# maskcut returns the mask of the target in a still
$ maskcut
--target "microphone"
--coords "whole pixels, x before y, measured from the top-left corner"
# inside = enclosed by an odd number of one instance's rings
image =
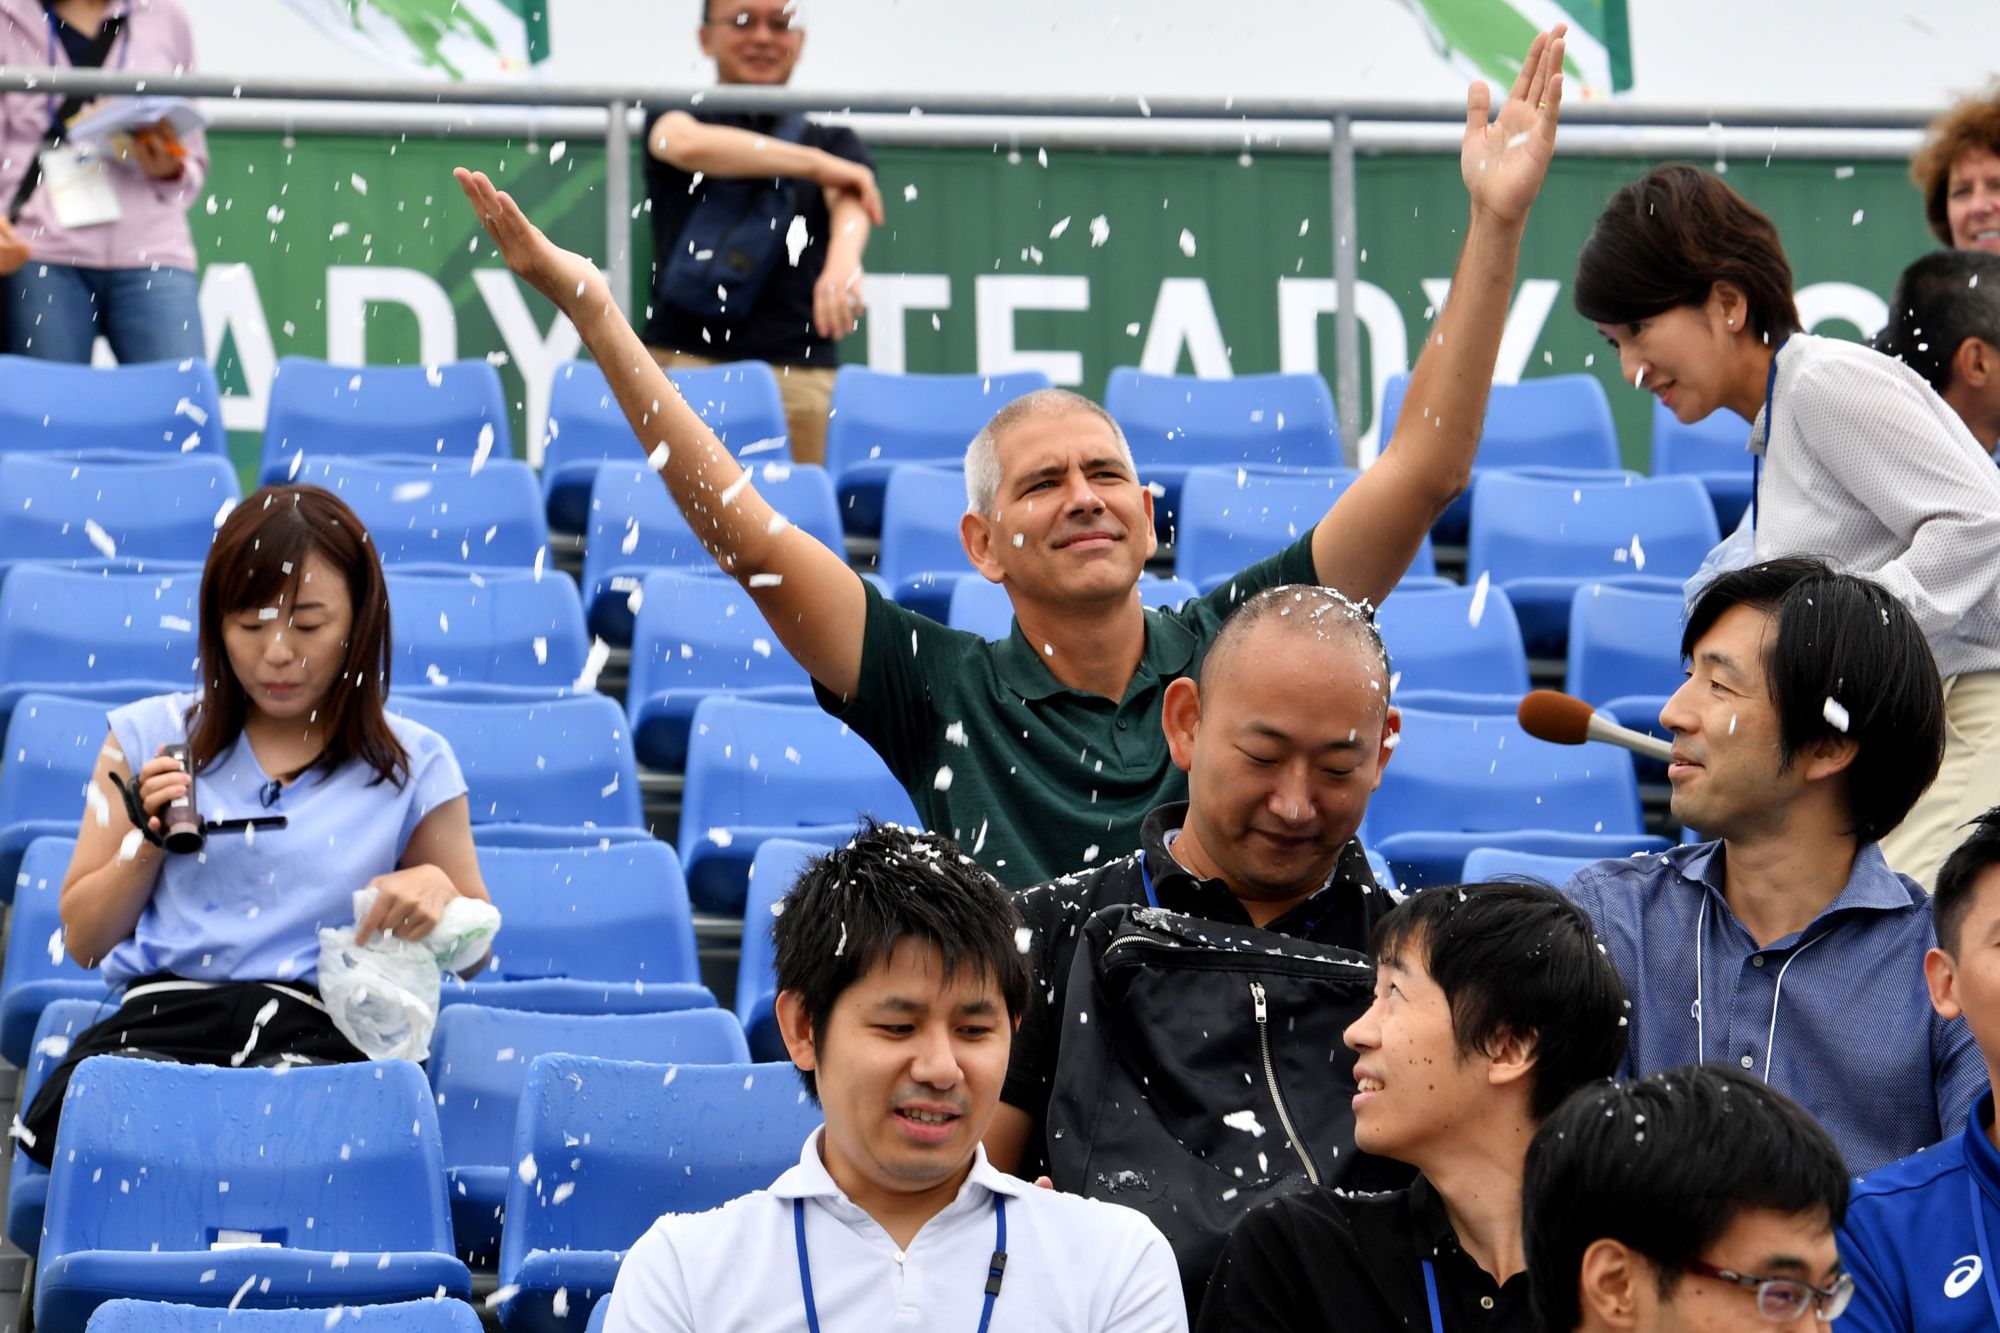
[[[1671,762],[1671,746],[1662,740],[1619,725],[1595,711],[1584,700],[1552,690],[1535,690],[1524,696],[1516,712],[1521,727],[1536,738],[1558,744],[1580,745],[1588,741],[1599,741],[1616,745],[1662,762]]]

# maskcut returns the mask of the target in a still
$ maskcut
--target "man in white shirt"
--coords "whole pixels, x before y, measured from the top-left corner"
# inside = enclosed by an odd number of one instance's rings
[[[777,1015],[789,1052],[826,1123],[805,1142],[799,1164],[762,1189],[703,1215],[665,1215],[633,1246],[610,1297],[605,1333],[663,1333],[668,1330],[1093,1330],[1173,1333],[1187,1327],[1178,1271],[1164,1236],[1138,1212],[1037,1187],[992,1168],[979,1143],[995,1110],[1030,981],[1012,900],[995,880],[943,837],[890,826],[871,828],[805,869],[775,919]]]

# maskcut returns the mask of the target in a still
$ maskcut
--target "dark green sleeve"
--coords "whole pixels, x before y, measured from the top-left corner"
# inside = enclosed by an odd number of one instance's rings
[[[1204,651],[1218,632],[1222,623],[1237,605],[1267,588],[1295,584],[1317,585],[1319,581],[1312,551],[1313,530],[1309,530],[1291,544],[1274,554],[1249,566],[1204,596],[1190,600],[1175,614],[1195,633],[1199,650]]]
[[[815,682],[815,697],[825,711],[841,719],[877,751],[923,813],[935,766],[929,762],[941,733],[937,698],[953,682],[969,645],[984,646],[977,636],[955,631],[899,605],[883,595],[872,581],[864,580],[866,606],[862,659],[855,695],[845,701]]]

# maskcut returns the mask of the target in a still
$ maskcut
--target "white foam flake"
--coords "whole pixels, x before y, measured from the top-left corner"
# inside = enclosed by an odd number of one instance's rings
[[[573,689],[580,694],[595,690],[600,673],[610,658],[610,647],[601,636],[595,636],[582,670],[573,684]]]
[[[144,840],[143,835],[139,829],[135,828],[128,831],[121,841],[117,859],[121,862],[130,862],[137,858],[138,850]]]
[[[784,577],[781,573],[759,573],[751,575],[748,581],[748,587],[753,588],[775,587],[783,585]]]
[[[649,466],[656,472],[662,471],[666,467],[671,455],[669,447],[665,442],[661,440],[648,455]]]
[[[429,495],[433,484],[429,481],[411,481],[398,484],[391,491],[391,500],[398,503],[407,503],[419,500]]]
[[[475,475],[481,471],[489,460],[495,442],[495,431],[492,422],[482,423],[479,431],[474,455],[470,467],[470,474]]]
[[[1180,234],[1178,242],[1179,248],[1184,256],[1191,258],[1195,256],[1197,251],[1196,239],[1190,230],[1184,228]]]
[[[1490,588],[1490,573],[1482,571],[1475,585],[1468,609],[1468,622],[1471,627],[1478,627],[1483,619]]]
[[[162,615],[159,620],[160,628],[183,633],[193,632],[193,624],[188,618],[174,615]]]
[[[115,542],[105,530],[93,519],[86,519],[84,526],[85,535],[95,549],[106,558],[115,558],[117,551]]]
[[[533,1154],[529,1153],[520,1160],[516,1169],[518,1178],[525,1184],[532,1184],[537,1176],[537,1165]]]
[[[1025,954],[1029,951],[1033,940],[1034,932],[1031,927],[1018,927],[1015,933],[1015,941],[1017,952]]]
[[[953,781],[953,772],[949,766],[940,766],[933,779],[933,789],[941,792],[949,790]]]
[[[1103,246],[1108,241],[1110,233],[1110,226],[1107,215],[1099,215],[1091,219],[1089,227],[1092,248]]]
[[[785,237],[790,267],[798,267],[801,256],[809,241],[809,232],[803,214],[795,214],[792,218]]]
[[[1239,1131],[1248,1133],[1255,1137],[1262,1137],[1265,1131],[1252,1108],[1225,1114],[1221,1119],[1225,1126]]]
[[[532,641],[532,646],[538,665],[546,665],[548,658],[548,641],[546,637],[536,636]]]
[[[1824,702],[1823,713],[1825,720],[1837,730],[1844,734],[1848,732],[1850,721],[1849,710],[1829,695]]]
[[[213,526],[217,531],[221,528],[236,505],[237,501],[230,499],[222,502],[213,520]]]

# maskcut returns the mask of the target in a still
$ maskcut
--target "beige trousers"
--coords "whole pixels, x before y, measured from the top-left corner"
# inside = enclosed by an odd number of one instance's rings
[[[1943,861],[1966,835],[1964,823],[2000,803],[2000,670],[1947,677],[1945,683],[1947,745],[1938,777],[1901,824],[1881,841],[1881,848],[1891,868],[1911,877],[1930,890]]]
[[[804,463],[823,464],[831,393],[836,372],[834,368],[814,368],[773,364],[772,369],[777,376],[786,417],[792,459]],[[719,359],[656,348],[649,348],[657,363],[667,369],[707,367],[723,364]]]

